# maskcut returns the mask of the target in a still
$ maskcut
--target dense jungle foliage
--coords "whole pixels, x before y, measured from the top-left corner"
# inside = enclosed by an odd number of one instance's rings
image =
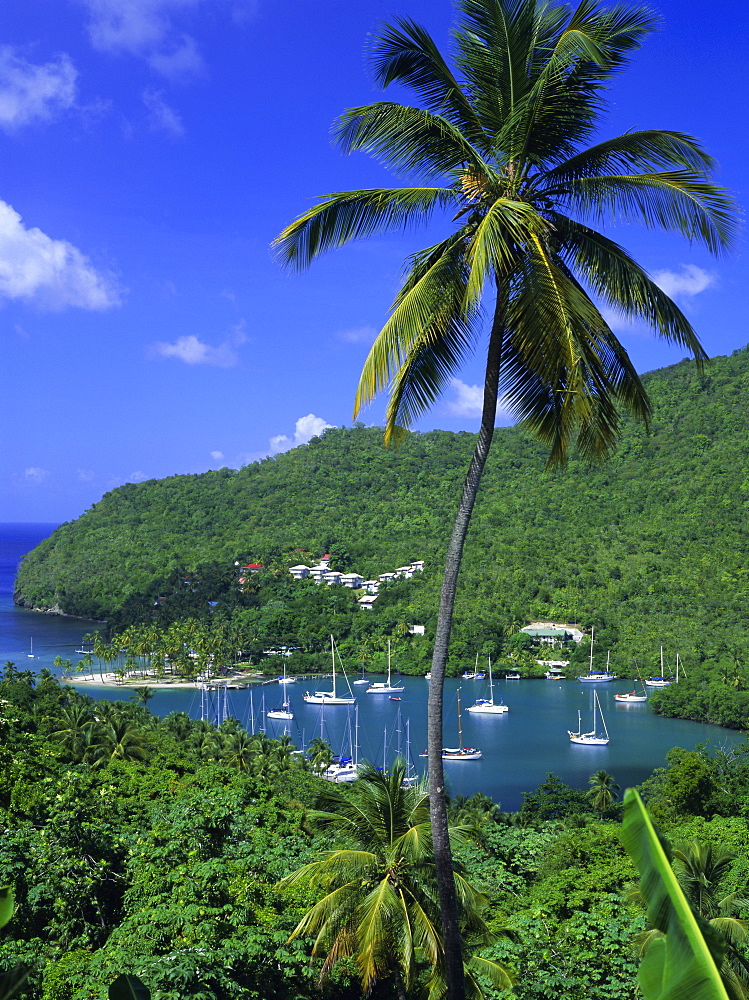
[[[311,937],[288,938],[322,890],[279,881],[326,850],[346,845],[345,838],[315,831],[309,813],[328,786],[314,772],[327,761],[324,745],[302,759],[285,742],[250,736],[231,718],[219,728],[177,713],[159,721],[142,704],[93,702],[43,672],[40,679],[7,663],[0,684],[0,816],[0,885],[14,887],[17,911],[0,936],[0,970],[22,963],[32,968],[24,995],[41,1000],[98,1000],[121,971],[138,975],[159,1000],[227,1000],[234,997],[292,1000],[354,998],[361,996],[352,962],[338,962],[320,994],[320,960],[310,961]],[[451,820],[468,832],[456,853],[468,879],[483,892],[483,917],[494,939],[480,950],[513,973],[517,1000],[558,1000],[558,996],[635,1000],[638,935],[647,927],[642,904],[631,890],[637,878],[619,840],[619,797],[615,777],[598,771],[587,790],[572,789],[552,775],[511,815],[481,795],[451,802]],[[749,744],[729,754],[672,750],[668,767],[655,773],[641,788],[650,810],[668,836],[703,872],[699,901],[729,898],[740,916],[749,883]],[[372,997],[395,997],[394,983],[387,978],[376,985]],[[510,998],[487,987],[487,996]]]
[[[22,562],[16,596],[23,604],[106,620],[115,632],[133,623],[166,625],[188,617],[205,622],[216,614],[243,626],[243,645],[257,654],[269,646],[288,645],[319,655],[333,632],[347,656],[382,659],[385,637],[405,633],[410,624],[425,624],[426,638],[402,638],[399,668],[414,673],[427,669],[445,543],[474,437],[438,431],[411,435],[399,450],[383,449],[379,428],[332,429],[303,447],[247,467],[124,486],[108,494],[78,520],[60,527]],[[749,456],[745,415],[749,406],[749,351],[713,360],[702,373],[688,360],[644,377],[655,409],[650,430],[627,421],[618,454],[605,466],[592,469],[573,457],[567,471],[544,472],[544,453],[518,428],[498,430],[464,557],[450,670],[457,674],[480,652],[497,657],[524,653],[507,638],[520,624],[538,619],[595,625],[601,650],[610,649],[617,673],[633,675],[635,658],[644,674],[656,671],[661,644],[673,663],[676,650],[687,668],[687,683],[658,695],[659,711],[742,728],[749,708],[744,612],[749,596]],[[418,558],[427,562],[422,576],[385,586],[371,614],[359,611],[354,593],[290,579],[288,567],[302,561],[312,563],[329,551],[335,568],[356,570],[368,578]],[[236,563],[261,562],[265,569],[239,586]],[[573,670],[585,664],[587,653],[584,646],[573,652]]]

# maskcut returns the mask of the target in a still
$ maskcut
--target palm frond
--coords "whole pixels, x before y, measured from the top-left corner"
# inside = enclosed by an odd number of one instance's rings
[[[549,464],[566,464],[570,442],[574,439],[583,458],[598,462],[614,449],[618,436],[619,418],[616,403],[623,404],[639,416],[647,419],[649,407],[644,389],[626,353],[580,284],[539,240],[524,259],[515,294],[508,307],[508,327],[512,334],[506,338],[502,367],[501,388],[505,401],[521,420],[550,449]]]
[[[600,221],[640,222],[649,227],[680,233],[688,239],[702,244],[712,253],[717,255],[733,246],[736,234],[736,219],[733,204],[726,191],[688,170],[678,170],[625,175],[597,175],[568,181],[556,201]]]
[[[631,170],[635,166],[640,171],[647,168],[682,167],[704,176],[714,168],[715,162],[702,148],[696,139],[683,133],[664,130],[638,130],[605,140],[576,154],[548,170],[542,175],[543,181],[538,187],[539,191],[551,194],[562,189],[565,183],[583,177]]]
[[[470,958],[466,964],[469,970],[486,978],[497,989],[504,990],[512,988],[515,978],[501,963],[475,955]]]
[[[513,270],[518,247],[544,235],[548,229],[548,223],[530,204],[505,198],[497,198],[485,213],[472,235],[466,256],[470,268],[465,293],[465,309],[472,310],[478,309],[488,279],[502,282],[505,275]]]
[[[488,169],[480,152],[446,118],[421,109],[390,102],[380,102],[371,105],[349,109],[337,119],[333,126],[333,136],[344,152],[363,151],[371,154],[396,170],[419,173],[426,178],[443,176],[468,163],[476,169]]]
[[[279,884],[282,888],[301,884],[313,886],[336,879],[340,882],[363,877],[376,866],[376,855],[369,851],[346,849],[336,849],[320,853],[318,859],[303,866],[282,879]]]
[[[281,262],[286,266],[303,269],[324,252],[341,247],[347,243],[393,229],[405,230],[411,226],[425,225],[436,208],[446,205],[454,198],[454,191],[443,188],[400,188],[396,189],[370,189],[335,193],[300,216],[282,231],[272,244]]]
[[[477,335],[476,314],[464,311],[466,272],[464,237],[459,233],[418,257],[396,300],[392,314],[373,345],[363,367],[355,400],[355,414],[388,384],[391,388],[386,425],[386,442],[397,425],[408,427],[417,416],[427,408],[457,370]]]
[[[549,216],[560,245],[559,255],[582,279],[598,297],[628,318],[643,320],[664,339],[687,348],[699,363],[708,356],[698,339],[690,322],[675,303],[646,273],[642,268],[621,246],[594,230],[555,212]]]
[[[399,19],[392,25],[384,25],[380,34],[375,36],[371,50],[371,59],[377,81],[384,89],[395,81],[414,90],[431,112],[444,117],[466,135],[478,148],[486,151],[488,143],[470,103],[430,35],[425,29],[410,19]]]
[[[397,932],[394,923],[399,911],[399,901],[393,885],[388,878],[383,878],[360,902],[357,914],[357,964],[362,985],[365,993],[369,992],[374,983],[385,975],[391,966],[392,958],[390,950],[399,935],[404,929],[401,923],[397,923]]]

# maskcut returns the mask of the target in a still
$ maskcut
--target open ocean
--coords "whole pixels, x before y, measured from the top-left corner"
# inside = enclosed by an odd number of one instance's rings
[[[550,770],[575,787],[586,788],[589,776],[601,768],[611,772],[622,787],[643,781],[655,767],[664,765],[666,752],[675,745],[691,748],[709,740],[713,746],[726,748],[745,741],[741,733],[653,715],[647,705],[616,704],[613,693],[630,689],[632,680],[596,685],[611,739],[607,747],[589,747],[570,744],[566,731],[577,728],[577,711],[582,712],[584,726],[591,718],[592,686],[573,681],[496,681],[495,700],[501,695],[510,711],[500,716],[463,715],[464,744],[482,749],[482,760],[449,762],[445,765],[451,793],[469,795],[481,790],[510,810],[520,807],[523,792],[535,790]],[[0,524],[0,665],[11,659],[22,669],[53,668],[55,656],[76,660],[83,636],[97,628],[97,623],[24,610],[13,605],[13,582],[20,558],[51,533],[55,524],[5,524]],[[403,678],[405,689],[398,704],[383,695],[367,695],[358,688],[360,755],[379,763],[393,758],[399,745],[405,751],[405,722],[410,722],[412,756],[420,773],[425,762],[417,756],[426,744],[426,697],[429,683],[421,678]],[[328,707],[326,711],[301,701],[305,685],[300,682],[287,686],[295,716],[289,732],[299,746],[322,732],[337,752],[347,752],[349,725],[353,731],[353,711],[345,707]],[[274,684],[229,693],[229,711],[248,728],[262,728],[265,710],[280,706],[283,696],[280,686]],[[184,689],[157,692],[148,707],[158,716],[182,710],[199,719],[202,713],[199,693]],[[457,680],[446,681],[445,745],[457,744]],[[461,693],[463,709],[485,693],[482,681],[462,681]],[[132,698],[132,690],[86,687],[92,696],[117,700]],[[271,737],[283,733],[283,723],[265,720],[265,729]],[[315,686],[330,687],[324,680]]]

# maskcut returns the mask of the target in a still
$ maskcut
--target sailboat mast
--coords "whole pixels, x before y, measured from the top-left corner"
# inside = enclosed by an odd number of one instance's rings
[[[462,752],[463,747],[462,738],[462,721],[461,716],[460,687],[458,687],[457,696],[458,725],[459,743],[459,748]]]
[[[599,708],[601,716],[602,723],[607,740],[609,739],[609,736],[603,713],[600,707],[600,702],[599,704]],[[596,693],[596,701],[597,699],[597,695]]]
[[[594,631],[594,626],[592,626],[591,629],[590,658],[589,656],[589,674],[592,674],[593,660]]]
[[[335,656],[334,641],[332,633],[331,635],[331,645],[332,667],[332,687],[333,699],[336,695],[336,686],[335,663]]]
[[[355,737],[353,758],[354,766],[358,766],[359,746],[358,734],[359,730],[359,715],[358,702],[355,706]]]
[[[493,683],[492,674],[491,659],[489,656],[488,659],[489,681],[490,687],[490,700],[493,705]]]

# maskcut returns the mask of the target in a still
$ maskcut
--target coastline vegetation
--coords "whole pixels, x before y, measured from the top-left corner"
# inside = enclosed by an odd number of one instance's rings
[[[29,967],[23,994],[35,1000],[98,1000],[121,972],[139,977],[154,997],[229,1000],[240,996],[268,1000],[350,1000],[362,996],[359,966],[346,956],[328,965],[322,994],[318,983],[325,959],[311,957],[315,937],[296,930],[327,891],[292,875],[353,845],[345,825],[359,793],[325,783],[287,743],[247,735],[232,718],[219,727],[177,713],[158,720],[139,702],[98,703],[42,672],[39,678],[8,663],[0,676],[0,817],[0,885],[13,887],[16,910],[0,936],[0,968]],[[620,841],[621,802],[614,777],[598,773],[587,791],[571,789],[552,774],[513,814],[481,795],[450,801],[450,823],[461,832],[455,843],[456,858],[473,890],[484,928],[476,938],[476,957],[497,963],[513,977],[512,995],[478,975],[485,996],[498,1000],[556,1000],[560,996],[601,996],[610,1000],[636,1000],[639,940],[648,927],[643,901],[631,892],[638,876]],[[714,921],[720,901],[730,897],[732,919],[743,920],[749,877],[749,743],[729,753],[673,750],[668,763],[640,787],[649,810],[710,895],[694,899]],[[420,997],[430,977],[428,962],[415,961],[407,996]],[[396,998],[399,983],[385,972],[371,997]],[[746,947],[741,939],[732,945],[744,992]],[[321,818],[341,808],[339,820]]]
[[[263,649],[301,646],[286,662],[291,673],[327,672],[329,635],[334,634],[348,670],[384,671],[388,636],[394,641],[395,666],[404,673],[424,674],[429,666],[450,491],[456,489],[474,438],[442,432],[411,435],[396,454],[382,448],[378,428],[332,429],[306,446],[243,469],[131,485],[112,492],[75,522],[63,526],[23,560],[17,583],[17,601],[107,620],[100,628],[108,644],[129,626],[240,632],[238,644],[255,667],[280,675],[283,660],[263,657]],[[749,652],[744,611],[749,601],[749,532],[745,515],[749,482],[742,413],[749,409],[749,351],[711,361],[700,375],[686,361],[644,377],[654,410],[650,434],[626,421],[619,450],[605,469],[592,469],[573,456],[566,472],[544,473],[542,452],[517,428],[497,429],[494,459],[512,470],[501,485],[488,474],[479,498],[457,599],[448,673],[455,675],[490,655],[497,671],[519,667],[524,676],[544,672],[514,632],[529,620],[575,621],[596,629],[596,647],[621,677],[658,673],[661,644],[672,666],[679,651],[687,679],[654,695],[653,707],[666,714],[743,729],[749,716]],[[416,557],[426,559],[425,573],[383,587],[372,613],[359,611],[352,591],[291,579],[287,567],[329,551],[338,566],[371,576]],[[266,568],[239,587],[234,560],[262,562]],[[587,670],[586,644],[572,650],[571,675]],[[424,637],[407,634],[410,624],[425,624]]]

